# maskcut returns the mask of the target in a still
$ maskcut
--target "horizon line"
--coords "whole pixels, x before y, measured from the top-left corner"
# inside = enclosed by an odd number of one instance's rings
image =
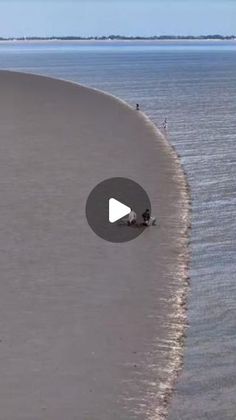
[[[113,35],[89,36],[65,35],[60,35],[40,36],[36,35],[18,36],[7,36],[9,37],[0,36],[0,41],[17,40],[163,40],[188,39],[192,40],[196,39],[220,39],[224,40],[231,39],[235,39],[236,35],[233,34],[229,35],[214,34],[198,35],[152,35],[148,36],[136,35],[117,35],[111,34]]]

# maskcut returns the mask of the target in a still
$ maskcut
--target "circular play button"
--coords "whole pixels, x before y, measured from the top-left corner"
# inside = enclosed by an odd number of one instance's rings
[[[87,200],[86,207],[86,215],[89,225],[96,235],[110,242],[119,243],[129,241],[139,236],[145,228],[143,224],[142,214],[148,209],[151,211],[151,206],[149,198],[144,189],[138,183],[126,178],[118,177],[105,180],[97,185],[91,192]],[[136,214],[136,223],[128,223],[131,211]]]

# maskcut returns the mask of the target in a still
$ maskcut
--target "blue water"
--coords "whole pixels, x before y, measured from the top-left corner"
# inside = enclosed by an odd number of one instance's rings
[[[192,226],[192,261],[190,270],[191,282],[191,290],[188,307],[188,321],[189,325],[184,353],[184,365],[169,407],[169,420],[193,420],[203,419],[226,420],[236,420],[236,284],[235,280],[236,264],[236,126],[235,120],[236,110],[236,43],[232,42],[144,43],[109,43],[97,45],[93,43],[74,43],[30,44],[0,45],[0,67],[10,69],[50,75],[75,81],[110,92],[134,104],[138,101],[143,109],[159,126],[166,116],[169,122],[169,137],[180,155],[191,187],[193,203]]]

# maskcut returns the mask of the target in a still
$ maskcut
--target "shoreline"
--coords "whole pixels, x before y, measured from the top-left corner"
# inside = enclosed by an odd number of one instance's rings
[[[37,45],[38,44],[49,44],[53,45],[53,44],[57,45],[58,43],[67,44],[76,44],[80,45],[87,44],[103,44],[105,45],[122,43],[127,44],[131,43],[133,44],[137,43],[144,44],[148,43],[159,44],[180,44],[184,42],[189,43],[203,43],[201,44],[208,43],[226,43],[233,44],[236,42],[236,38],[234,39],[220,39],[216,38],[202,39],[162,39],[158,40],[152,39],[106,39],[104,40],[100,39],[80,40],[52,39],[44,40],[46,39],[30,40],[31,39],[21,40],[17,39],[3,40],[0,39],[0,45],[3,44],[21,44],[26,45],[33,44]]]
[[[163,140],[173,156],[180,176],[184,185],[183,192],[183,218],[186,222],[182,239],[183,250],[180,267],[180,277],[183,281],[182,288],[180,288],[173,303],[175,308],[175,312],[174,317],[177,327],[172,350],[170,354],[169,364],[169,368],[167,367],[173,374],[163,386],[164,391],[162,396],[163,402],[163,409],[151,416],[151,420],[157,420],[155,414],[159,415],[158,420],[167,419],[169,406],[178,378],[182,371],[183,367],[183,362],[185,342],[188,326],[187,314],[188,308],[188,300],[190,289],[190,275],[191,253],[190,245],[191,241],[191,235],[192,225],[191,221],[192,205],[191,190],[187,175],[181,162],[181,156],[177,153],[176,149],[169,139],[168,133],[164,134],[149,117],[144,113],[142,113],[144,117],[157,133],[157,136],[161,134]]]
[[[12,78],[17,80],[17,74],[19,79],[26,83],[24,79],[28,79],[32,85],[33,89],[42,83],[42,89],[46,83],[48,89],[52,89],[52,94],[48,98],[52,101],[57,97],[60,102],[60,96],[56,91],[56,84],[58,89],[65,93],[69,90],[71,91],[66,98],[68,109],[70,106],[70,101],[78,106],[76,95],[81,94],[87,106],[93,106],[93,101],[98,100],[108,112],[107,101],[109,102],[108,107],[114,104],[114,110],[109,115],[111,119],[116,115],[113,124],[120,118],[129,124],[126,118],[128,113],[131,119],[132,129],[125,125],[127,133],[133,134],[131,130],[136,130],[136,126],[140,127],[147,136],[150,137],[149,146],[151,151],[157,152],[156,148],[164,153],[164,158],[165,162],[172,162],[173,167],[170,172],[175,174],[178,179],[179,190],[178,199],[178,205],[181,206],[182,213],[179,217],[177,213],[167,217],[165,222],[167,227],[169,222],[171,226],[173,225],[171,233],[175,232],[176,236],[179,231],[180,241],[178,245],[178,264],[175,260],[176,268],[178,265],[178,279],[173,286],[172,296],[170,293],[169,299],[172,299],[171,304],[166,304],[173,313],[165,314],[166,320],[170,316],[169,323],[177,327],[177,331],[170,331],[170,336],[172,339],[172,353],[169,354],[169,361],[167,364],[167,369],[172,375],[164,385],[164,388],[159,393],[158,402],[163,401],[163,407],[158,413],[155,408],[157,401],[154,400],[149,406],[154,405],[151,409],[152,413],[160,418],[167,415],[169,399],[175,383],[178,374],[181,368],[183,352],[183,340],[186,329],[186,308],[187,294],[189,286],[189,278],[188,267],[190,255],[188,245],[191,226],[190,216],[191,208],[191,199],[189,186],[178,156],[174,149],[171,145],[168,140],[145,114],[140,111],[138,115],[133,108],[124,101],[111,95],[96,89],[92,89],[73,82],[46,76],[36,75],[29,73],[19,73],[12,71],[7,72],[0,72],[0,80],[3,73],[13,74]],[[141,177],[152,184],[151,189],[154,198],[156,189],[154,182],[155,178],[152,173],[151,178],[146,176],[142,161],[138,155],[133,156],[132,168],[130,168],[131,161],[125,156],[123,163],[127,174],[139,176],[139,171],[143,173]],[[120,150],[114,144],[110,145],[108,141],[101,139],[108,150],[109,155],[111,159],[115,152],[118,158],[122,158],[123,154],[120,154]],[[92,179],[95,181],[96,176],[103,177],[107,171],[107,176],[110,170],[101,170],[96,161],[94,163],[95,178],[93,175],[90,183],[92,187]],[[137,263],[135,254],[138,249],[132,243],[131,252],[133,247],[135,252],[131,254],[131,261]],[[86,152],[85,156],[88,156],[87,151],[93,152],[87,144],[83,144],[83,148]],[[98,118],[95,122],[96,129],[100,129],[101,123]],[[61,85],[63,84],[77,86],[76,92],[71,88]],[[63,101],[59,103],[61,108],[56,112],[62,117],[60,109],[64,109]],[[102,248],[104,254],[110,254],[105,245]],[[96,250],[91,242],[92,249],[96,258],[98,258]],[[145,237],[140,242],[145,246],[147,245]],[[126,261],[126,270],[130,270],[130,266],[128,261]],[[142,151],[142,141],[141,137],[138,144]],[[151,143],[155,138],[158,143],[156,146]],[[74,125],[75,114],[70,119]],[[120,256],[122,257],[123,253],[122,249],[119,247]],[[99,154],[97,158],[99,162],[103,161]],[[177,227],[175,224],[178,217],[182,218],[178,222]],[[164,241],[164,246],[168,249],[169,244]],[[118,139],[124,147],[125,143],[118,137]],[[156,239],[152,236],[151,241],[155,244]],[[164,196],[160,185],[159,189],[164,199]],[[160,257],[161,258],[162,254],[161,247],[159,247]],[[67,130],[69,130],[68,123],[65,119]],[[80,226],[81,232],[84,232],[84,227]],[[83,129],[85,134],[87,129],[84,125]],[[146,153],[146,160],[149,155],[149,150]],[[101,135],[105,136],[106,132],[102,131]],[[116,165],[115,172],[120,168],[113,162]],[[166,187],[173,188],[169,183]],[[125,107],[126,112],[123,112],[122,107]],[[97,239],[91,238],[98,244]],[[82,188],[87,190],[88,185]],[[82,275],[86,274],[87,267]],[[155,168],[154,161],[151,166]],[[166,174],[163,179],[167,181]],[[134,142],[136,138],[131,136]],[[173,206],[172,212],[176,212]],[[17,85],[20,93],[21,88]],[[49,103],[50,110],[53,109]],[[107,124],[109,128],[109,118]],[[160,172],[159,176],[164,176]],[[134,304],[134,314],[136,310]],[[96,118],[95,113],[92,117]],[[46,123],[51,124],[50,120]],[[161,165],[160,158],[158,163]],[[159,201],[156,204],[161,205]],[[130,249],[124,246],[124,249]],[[138,132],[135,131],[136,137]],[[163,167],[166,171],[168,168]],[[43,97],[39,100],[43,101]],[[84,142],[81,137],[82,144]],[[156,205],[156,209],[160,208]],[[86,230],[86,238],[88,234]],[[54,106],[57,106],[55,101]],[[44,119],[47,117],[44,114]],[[126,146],[129,150],[129,145]],[[112,258],[111,253],[109,258]],[[159,273],[162,273],[161,268]],[[51,129],[54,127],[50,125]],[[122,132],[124,136],[125,131]],[[143,147],[144,156],[145,151]],[[83,258],[81,262],[83,265]],[[69,171],[70,169],[65,169]],[[46,88],[45,93],[46,96]],[[132,143],[131,146],[132,151]]]

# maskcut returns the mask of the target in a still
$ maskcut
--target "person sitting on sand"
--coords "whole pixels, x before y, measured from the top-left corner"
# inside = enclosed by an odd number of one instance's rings
[[[130,226],[136,224],[137,220],[137,216],[135,212],[131,209],[130,214],[129,212],[128,225]]]
[[[156,217],[151,216],[150,211],[149,209],[145,209],[147,210],[142,214],[143,220],[143,225],[148,226],[152,226],[150,225],[155,226],[156,224]]]
[[[151,215],[150,214],[150,210],[148,209],[146,209],[144,213],[142,215],[144,225],[148,226],[149,224]]]

